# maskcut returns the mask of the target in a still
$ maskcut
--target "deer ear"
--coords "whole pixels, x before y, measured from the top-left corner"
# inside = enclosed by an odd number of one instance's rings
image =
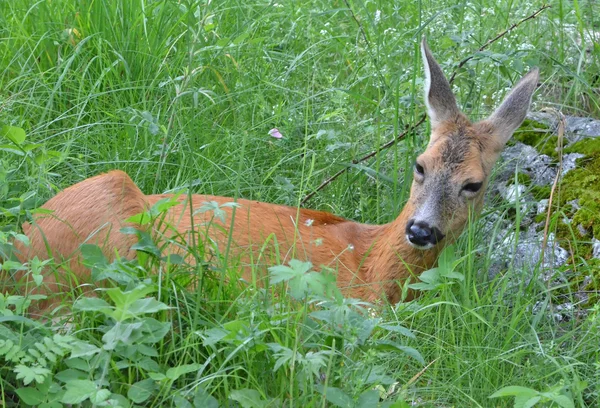
[[[459,113],[459,111],[454,94],[452,93],[450,85],[445,77],[441,68],[434,58],[427,45],[425,38],[423,38],[421,45],[422,56],[425,74],[425,96],[424,98],[432,128],[436,127],[443,122],[455,118]]]
[[[493,127],[496,133],[500,136],[500,141],[503,145],[509,140],[513,133],[522,123],[530,106],[532,95],[536,88],[539,77],[539,72],[538,68],[534,68],[517,83],[505,98],[501,104],[487,120]]]

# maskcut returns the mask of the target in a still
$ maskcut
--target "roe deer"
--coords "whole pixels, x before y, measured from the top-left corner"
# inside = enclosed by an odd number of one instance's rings
[[[372,301],[384,295],[391,302],[397,302],[401,295],[400,282],[433,266],[440,251],[445,244],[456,239],[467,223],[471,212],[480,210],[489,175],[504,145],[523,121],[538,81],[538,70],[534,69],[522,78],[492,115],[484,121],[471,123],[459,109],[449,84],[423,39],[421,48],[425,73],[425,101],[432,131],[427,149],[416,160],[410,198],[397,218],[387,225],[367,225],[347,220],[329,213],[240,199],[232,225],[232,207],[223,207],[228,215],[224,224],[209,212],[199,213],[195,211],[206,202],[228,203],[234,199],[203,195],[182,196],[177,199],[183,203],[168,209],[167,220],[187,242],[192,242],[190,235],[206,226],[208,234],[222,249],[227,245],[230,231],[232,247],[246,265],[255,262],[266,239],[275,237],[279,253],[285,261],[292,257],[311,261],[316,268],[327,266],[337,270],[337,283],[346,295]],[[23,228],[30,241],[29,247],[16,243],[22,262],[35,256],[46,260],[50,255],[58,262],[67,260],[69,268],[82,283],[89,279],[90,273],[80,262],[78,250],[82,243],[95,243],[101,246],[108,256],[114,256],[116,250],[121,256],[132,258],[136,253],[130,249],[136,241],[135,236],[120,233],[120,228],[129,224],[124,220],[147,209],[158,201],[171,195],[144,195],[128,175],[120,171],[112,171],[83,181],[64,190],[48,201],[42,208],[52,210],[52,214],[36,215],[32,224],[25,224]],[[46,294],[58,291],[64,279],[49,275],[44,282]],[[251,268],[245,267],[243,276],[249,280]],[[171,245],[170,250],[182,253],[181,249]]]

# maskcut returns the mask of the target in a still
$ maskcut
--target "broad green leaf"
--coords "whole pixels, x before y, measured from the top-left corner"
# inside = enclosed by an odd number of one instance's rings
[[[440,274],[439,268],[433,268],[423,272],[419,277],[420,280],[427,283],[434,284],[439,282],[439,278]]]
[[[24,387],[16,389],[16,392],[19,397],[21,401],[28,405],[36,406],[46,401],[46,394],[43,393],[36,388],[32,387]]]
[[[270,273],[270,284],[276,284],[281,282],[288,281],[292,279],[299,274],[293,269],[287,266],[283,265],[274,266],[269,268],[268,269]]]
[[[100,404],[107,400],[111,396],[111,392],[109,390],[105,389],[102,389],[98,390],[89,397],[92,404]]]
[[[376,407],[379,403],[380,395],[378,390],[369,390],[362,393],[359,397],[355,405],[355,408],[369,408]]]
[[[149,233],[144,231],[138,231],[137,234],[138,238],[138,242],[133,245],[131,249],[151,254],[159,258],[161,257],[161,253],[159,248],[156,245],[154,241]]]
[[[82,341],[75,341],[72,345],[70,359],[67,361],[72,361],[79,357],[83,357],[95,355],[101,351],[101,349],[89,343]],[[82,369],[86,370],[87,366]]]
[[[405,336],[411,338],[415,338],[415,335],[408,329],[402,326],[398,325],[381,324],[379,327],[380,327],[391,332],[397,333]]]
[[[193,403],[195,408],[219,408],[219,404],[217,400],[205,391],[202,387],[198,387],[194,396]]]
[[[244,408],[262,408],[267,405],[266,401],[263,401],[259,392],[255,390],[247,389],[241,389],[239,390],[233,390],[230,395],[229,398],[237,402]]]
[[[168,369],[166,373],[166,377],[175,382],[180,376],[193,372],[197,372],[202,366],[201,364],[189,364],[187,365],[182,365],[173,367]]]
[[[155,313],[159,311],[170,309],[167,305],[159,301],[154,298],[145,298],[134,301],[128,309],[128,313],[134,316],[137,316],[142,314]]]
[[[557,404],[562,408],[573,408],[575,407],[574,403],[572,399],[565,395],[549,395],[548,398],[555,402]]]
[[[142,284],[133,289],[125,292],[123,292],[119,287],[105,290],[114,303],[116,307],[114,314],[114,318],[119,321],[121,321],[127,318],[127,311],[131,304],[137,300],[144,298],[150,293],[154,292],[156,289],[152,286]]]
[[[334,387],[325,387],[319,386],[317,389],[320,393],[324,395],[327,400],[335,406],[341,408],[354,408],[354,402],[352,398],[345,393],[341,389]]]
[[[78,311],[98,311],[105,312],[109,311],[115,308],[102,299],[93,297],[84,297],[78,299],[73,305],[73,310]]]
[[[75,380],[85,380],[89,374],[85,372],[70,368],[59,372],[53,377],[65,383]]]
[[[533,389],[521,386],[508,386],[502,388],[491,395],[489,398],[493,398],[509,396],[527,396],[531,397],[539,394],[539,392]]]
[[[535,406],[541,399],[542,397],[538,395],[538,396],[531,397],[527,396],[516,396],[514,402],[514,407],[512,408],[531,408]]]
[[[148,375],[150,378],[156,381],[160,381],[159,382],[164,380],[168,378],[163,374],[158,372],[149,372]]]
[[[407,286],[411,289],[426,291],[429,290],[433,290],[439,287],[439,283],[434,284],[424,283],[413,283],[415,284],[410,284]]]
[[[106,267],[109,264],[104,254],[100,248],[96,245],[90,244],[83,244],[80,248],[81,253],[84,259],[84,265],[91,268],[95,267],[100,268]]]
[[[192,404],[186,399],[183,396],[176,394],[172,397],[173,402],[173,406],[179,408],[193,408]]]
[[[18,271],[19,270],[25,270],[27,269],[22,263],[15,261],[8,260],[1,264],[2,268],[2,270],[7,271],[14,270]]]
[[[5,125],[0,128],[0,135],[8,139],[17,145],[21,145],[25,141],[26,137],[26,132],[21,128],[9,125]]]
[[[22,379],[24,384],[27,385],[34,381],[38,384],[44,382],[47,377],[51,372],[50,370],[42,367],[36,366],[30,367],[20,364],[14,367],[14,371],[17,375],[16,376],[17,379]],[[8,360],[8,355],[6,357]]]
[[[128,323],[117,322],[110,330],[103,335],[102,339],[105,344],[104,344],[103,348],[106,350],[112,350],[120,343],[129,344],[133,341],[132,334],[142,326],[142,322]]]
[[[420,353],[415,349],[411,347],[401,345],[395,342],[388,340],[380,340],[375,343],[377,348],[379,348],[387,350],[391,350],[396,349],[403,352],[409,356],[417,360],[420,364],[425,364],[424,360]]]
[[[168,332],[171,328],[171,322],[169,321],[162,322],[150,317],[147,317],[142,320],[142,326],[143,338],[139,341],[144,343],[151,344],[155,343],[163,339]]]
[[[230,332],[221,328],[214,328],[203,331],[200,334],[203,339],[203,344],[205,347],[209,347],[217,343],[226,337],[230,334]]]
[[[66,391],[62,398],[61,402],[68,404],[78,404],[84,401],[89,398],[97,392],[97,387],[95,383],[89,380],[72,380],[65,384]]]
[[[137,382],[131,385],[128,391],[127,395],[130,400],[137,404],[143,403],[145,401],[150,398],[157,388],[154,379],[148,378]]]
[[[443,276],[450,279],[456,279],[462,281],[464,280],[464,274],[457,272],[451,271],[453,272],[448,272],[443,274],[442,276]]]

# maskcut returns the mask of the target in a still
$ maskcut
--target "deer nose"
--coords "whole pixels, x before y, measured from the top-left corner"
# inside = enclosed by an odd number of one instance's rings
[[[428,223],[421,221],[415,222],[414,220],[410,220],[406,227],[406,234],[409,241],[413,244],[419,247],[430,247],[441,241],[446,236],[436,227],[431,227]]]

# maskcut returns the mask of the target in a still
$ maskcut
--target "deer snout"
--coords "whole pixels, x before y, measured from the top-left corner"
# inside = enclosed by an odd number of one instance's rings
[[[417,221],[416,223],[414,219],[409,221],[406,227],[406,236],[409,242],[414,246],[420,249],[429,249],[441,241],[442,241],[445,236],[436,226],[430,226],[427,222],[421,221]]]

